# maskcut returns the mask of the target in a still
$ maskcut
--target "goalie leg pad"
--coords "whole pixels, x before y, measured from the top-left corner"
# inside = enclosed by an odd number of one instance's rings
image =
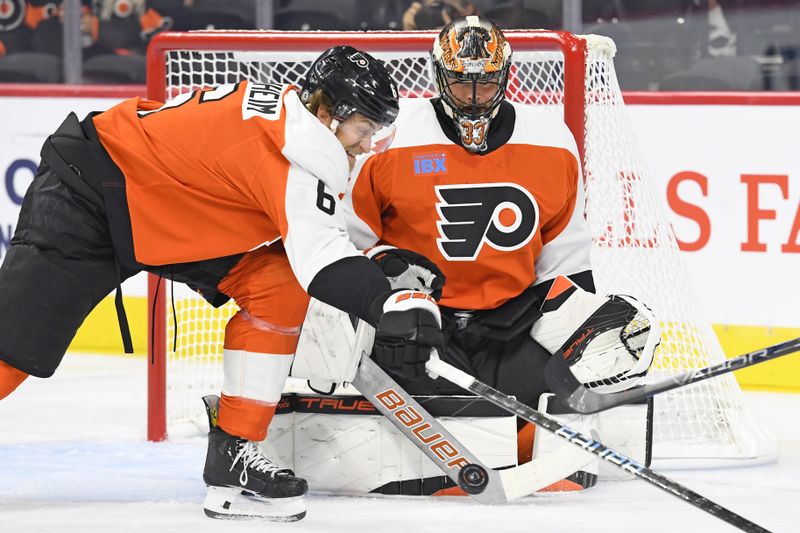
[[[598,426],[598,415],[565,414],[557,408],[554,394],[546,393],[540,396],[537,409],[541,412],[553,415],[553,418],[575,430],[586,435],[591,435],[596,438]],[[596,457],[579,470],[568,476],[563,480],[541,490],[540,492],[557,492],[581,490],[593,487],[597,483],[600,459]],[[536,460],[553,453],[561,447],[573,445],[562,438],[537,427],[534,434],[533,449],[533,459]]]
[[[217,519],[240,520],[263,520],[285,522],[298,521],[306,516],[306,508],[303,496],[284,498],[261,498],[234,488],[210,486],[203,505],[206,516]]]
[[[615,450],[640,463],[649,467],[652,450],[653,404],[652,399],[645,404],[623,405],[598,413],[598,429],[602,442]],[[613,467],[605,461],[601,461],[599,470],[600,480],[630,480],[637,479],[634,475],[622,469]]]
[[[364,398],[359,395],[320,396],[300,394],[285,397],[272,423],[268,437],[261,445],[266,455],[290,467],[297,475],[306,479],[311,490],[339,494],[385,494],[426,495],[441,494],[453,485],[443,472]],[[416,396],[417,400],[441,422],[445,428],[488,467],[504,467],[516,465],[517,457],[515,417],[486,402],[476,401],[474,397]],[[421,437],[432,438],[434,431],[421,429]],[[342,391],[355,391],[350,386]]]
[[[590,435],[616,451],[641,464],[649,466],[652,453],[652,434],[653,414],[652,401],[645,404],[620,406],[613,409],[590,415],[583,415],[563,412],[551,393],[541,395],[538,407],[539,411],[550,414],[560,422],[586,435]],[[588,488],[600,480],[632,480],[637,478],[633,475],[596,458],[594,462],[564,480],[541,491],[548,492]],[[541,458],[543,454],[551,453],[560,447],[572,445],[553,434],[537,428],[534,434],[533,458]]]

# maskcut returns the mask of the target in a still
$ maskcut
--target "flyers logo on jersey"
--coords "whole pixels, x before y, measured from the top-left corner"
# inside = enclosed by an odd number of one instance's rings
[[[441,237],[436,240],[441,254],[450,261],[472,261],[476,259],[484,244],[501,251],[510,251],[518,249],[530,242],[539,223],[539,207],[529,191],[514,183],[497,183],[495,184],[474,184],[446,185],[435,187],[436,193],[440,200],[436,205],[438,216],[437,227]]]

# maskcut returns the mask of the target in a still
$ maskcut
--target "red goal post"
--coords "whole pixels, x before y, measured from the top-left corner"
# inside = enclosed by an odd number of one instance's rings
[[[662,324],[663,337],[654,362],[651,380],[722,361],[725,357],[691,285],[690,277],[681,258],[662,197],[651,182],[625,111],[613,64],[615,48],[611,39],[597,36],[577,36],[564,32],[522,30],[505,32],[515,54],[507,92],[508,99],[561,114],[577,140],[583,165],[586,196],[585,214],[593,236],[593,264],[598,292],[633,294],[652,307]],[[347,32],[205,31],[160,34],[148,49],[148,97],[161,101],[186,91],[247,79],[280,83],[299,83],[314,57],[332,45],[349,44],[383,59],[404,97],[425,97],[436,91],[428,74],[427,57],[435,32]],[[162,282],[155,298],[158,280],[150,275],[148,439],[161,440],[178,424],[193,423],[202,428],[203,414],[199,398],[204,394],[218,393],[222,382],[221,347],[225,321],[236,306],[215,310],[191,294],[172,295],[179,319],[178,330],[166,308],[167,284]],[[657,397],[653,457],[664,462],[734,464],[744,459],[764,460],[775,456],[775,443],[760,426],[732,375]],[[176,353],[171,351],[172,337],[179,333]]]

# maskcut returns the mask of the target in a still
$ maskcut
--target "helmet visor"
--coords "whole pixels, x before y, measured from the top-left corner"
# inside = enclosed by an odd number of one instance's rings
[[[379,153],[388,149],[395,135],[395,128],[394,124],[384,125],[371,119],[360,113],[356,112],[341,122],[337,121],[334,131],[337,138],[343,146],[351,161],[351,166],[357,158],[374,153]]]
[[[396,126],[392,124],[382,126],[373,136],[372,139],[371,153],[380,153],[386,151],[391,145],[395,137],[396,131]]]

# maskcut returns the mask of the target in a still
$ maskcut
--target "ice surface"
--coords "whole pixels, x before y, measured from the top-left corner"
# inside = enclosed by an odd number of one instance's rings
[[[145,360],[137,358],[69,354],[55,376],[47,380],[30,379],[0,405],[0,533],[185,532],[336,532],[425,533],[560,532],[587,531],[591,532],[704,533],[735,531],[732,527],[642,481],[606,482],[584,493],[537,496],[505,505],[485,506],[466,498],[414,498],[309,496],[307,517],[298,523],[230,522],[206,519],[200,506],[206,491],[201,478],[206,442],[200,437],[155,444],[145,441],[146,392]],[[779,460],[773,464],[737,469],[665,472],[669,477],[774,532],[800,532],[797,513],[800,502],[800,395],[748,392],[748,397],[767,425],[781,437]]]

